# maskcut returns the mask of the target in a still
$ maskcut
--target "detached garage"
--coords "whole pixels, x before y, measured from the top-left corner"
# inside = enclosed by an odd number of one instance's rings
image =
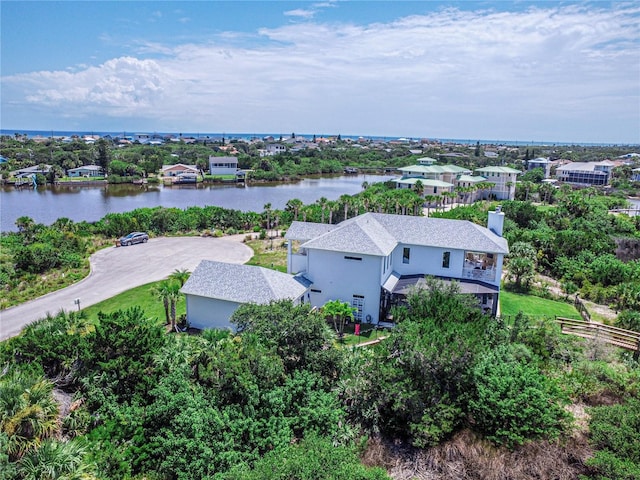
[[[186,296],[187,320],[191,327],[202,329],[208,328],[233,329],[230,319],[232,315],[239,306],[246,303],[265,304],[278,300],[289,299],[302,304],[311,284],[304,277],[291,275],[260,267],[234,264],[202,260],[180,291]]]

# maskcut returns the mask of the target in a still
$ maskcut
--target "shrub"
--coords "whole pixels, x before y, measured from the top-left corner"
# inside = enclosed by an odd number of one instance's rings
[[[627,480],[640,478],[640,434],[640,399],[631,399],[626,404],[620,405],[596,407],[591,410],[590,430],[591,436],[590,442],[598,449],[593,459],[589,460],[588,464],[594,468],[601,478],[612,478]]]
[[[475,422],[476,427],[491,441],[512,448],[531,439],[557,437],[564,429],[568,420],[568,413],[562,408],[566,400],[560,389],[553,380],[543,374],[537,367],[518,358],[513,353],[512,346],[504,345],[483,354],[473,370],[475,390],[469,404],[469,410]]]

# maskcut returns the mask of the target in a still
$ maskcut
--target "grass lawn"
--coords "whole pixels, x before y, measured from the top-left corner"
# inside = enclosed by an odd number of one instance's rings
[[[376,326],[371,324],[361,324],[360,336],[354,335],[354,329],[355,325],[352,323],[345,326],[343,342],[338,342],[337,337],[336,340],[339,346],[353,346],[380,338],[389,336],[390,331],[376,328]]]
[[[253,250],[254,256],[246,263],[249,265],[259,266],[272,269],[286,273],[287,269],[287,248],[284,244],[285,240],[279,236],[270,240],[250,240],[245,243]]]
[[[140,306],[146,313],[148,317],[154,317],[158,319],[159,323],[165,324],[165,316],[163,304],[151,293],[151,289],[159,282],[153,282],[126,291],[116,296],[103,301],[99,303],[83,309],[87,314],[89,321],[96,321],[98,317],[98,312],[110,313],[120,309],[126,309],[135,306]],[[177,318],[186,313],[186,304],[183,296],[177,303],[176,314]]]
[[[126,291],[118,295],[91,306],[83,309],[86,313],[90,322],[96,322],[99,312],[110,313],[120,309],[125,309],[135,306],[139,306],[146,312],[147,316],[157,318],[160,323],[165,324],[165,316],[163,304],[151,292],[152,288],[160,282],[153,282]],[[284,239],[278,237],[272,240],[253,240],[245,243],[254,250],[254,255],[247,264],[260,266],[286,272],[287,256],[287,249],[284,245]],[[177,318],[186,313],[186,303],[183,296],[177,304],[176,314]]]
[[[546,299],[530,295],[519,294],[502,290],[500,291],[500,310],[502,316],[516,315],[521,311],[527,315],[536,316],[546,316],[551,317],[558,316],[575,319],[581,319],[581,316],[574,306],[568,303]]]

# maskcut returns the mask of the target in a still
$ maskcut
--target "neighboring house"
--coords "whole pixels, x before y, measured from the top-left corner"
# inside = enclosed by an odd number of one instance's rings
[[[412,165],[414,166],[402,167],[397,170],[402,171],[403,177],[407,178],[411,177],[432,179],[454,184],[456,179],[460,175],[471,174],[471,170],[455,165]]]
[[[166,177],[175,177],[186,174],[192,174],[197,176],[200,173],[196,165],[187,165],[179,163],[178,164],[168,165],[164,165],[161,170],[162,175]]]
[[[429,157],[423,157],[417,159],[417,164],[420,165],[426,165],[426,166],[435,164],[436,162],[437,164],[437,160]]]
[[[85,166],[69,169],[67,171],[67,176],[72,177],[99,177],[103,176],[103,171],[102,167],[95,165],[85,165]]]
[[[46,175],[51,170],[51,165],[39,165],[37,166],[33,166],[17,170],[12,173],[16,178],[29,177],[34,174],[41,174]]]
[[[145,144],[149,142],[151,138],[151,134],[141,133],[138,133],[134,134],[133,139],[134,142],[138,142],[142,144]]]
[[[631,180],[634,181],[640,181],[640,168],[635,168],[633,169],[632,170],[632,175]]]
[[[467,191],[463,191],[458,195],[466,200],[470,202],[474,202],[480,199],[486,192],[477,188],[471,188],[473,187],[477,187],[477,185],[488,181],[484,176],[461,175],[456,179],[457,187],[464,189],[470,189]]]
[[[580,185],[584,185],[603,186],[608,184],[611,172],[615,164],[609,160],[605,160],[600,162],[570,162],[557,167],[556,172],[557,179],[562,182]]]
[[[454,165],[433,165],[434,159],[426,157],[417,160],[421,164],[404,167],[398,169],[404,176],[395,180],[396,188],[414,188],[417,181],[420,180],[424,188],[424,195],[435,195],[439,196],[446,192],[452,192],[456,184],[457,176],[471,174],[471,171],[465,168]]]
[[[272,143],[274,144],[267,144],[265,147],[263,156],[271,156],[279,154],[284,153],[288,150],[287,149],[286,145],[281,144],[277,143]]]
[[[392,306],[403,301],[410,286],[422,283],[426,275],[449,281],[458,281],[462,293],[476,296],[481,307],[495,315],[497,311],[504,254],[508,253],[507,241],[502,237],[504,214],[499,209],[489,213],[489,229],[467,221],[371,213],[367,213],[334,225],[318,224],[294,221],[284,237],[288,240],[288,273],[302,274],[310,283],[309,298],[311,304],[319,307],[332,300],[346,301],[354,307],[356,320],[376,324],[385,321]]]
[[[537,158],[528,160],[527,165],[527,170],[531,170],[535,168],[542,168],[544,172],[544,178],[550,178],[551,168],[552,162],[547,158],[539,157]]]
[[[238,169],[238,161],[237,157],[229,156],[223,156],[219,157],[213,156],[209,156],[209,170],[211,175],[235,175]]]
[[[273,270],[255,266],[241,265],[202,260],[181,289],[186,298],[186,314],[190,326],[201,329],[210,328],[233,328],[230,322],[231,316],[239,306],[246,303],[267,304],[273,301],[289,299],[297,303],[303,303],[308,292],[309,282],[300,276],[294,276]]]
[[[396,188],[408,188],[415,189],[415,186],[418,181],[422,183],[423,187],[423,195],[435,195],[440,196],[445,192],[452,192],[454,187],[452,183],[445,182],[440,180],[415,177],[404,177],[395,180]]]
[[[479,168],[475,170],[475,175],[480,175],[486,178],[486,181],[494,184],[494,187],[491,189],[490,194],[494,195],[497,200],[513,200],[515,197],[515,188],[517,179],[517,175],[523,173],[520,171],[509,167],[499,166],[490,166],[488,167]]]

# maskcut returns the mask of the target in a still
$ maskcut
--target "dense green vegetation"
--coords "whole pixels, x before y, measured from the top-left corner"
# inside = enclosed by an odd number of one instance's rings
[[[548,478],[637,478],[640,467],[638,440],[640,369],[635,359],[594,342],[561,335],[551,315],[574,316],[571,305],[562,301],[574,294],[619,308],[618,325],[628,329],[640,327],[640,262],[616,260],[614,237],[639,238],[640,219],[609,215],[607,209],[624,204],[622,197],[597,195],[594,190],[555,189],[551,194],[523,185],[517,191],[529,199],[503,203],[506,236],[512,248],[502,306],[510,319],[487,318],[451,286],[429,280],[428,289],[410,294],[407,307],[394,312],[400,322],[387,339],[372,347],[354,348],[336,341],[342,323],[339,316],[323,314],[285,302],[264,306],[246,305],[233,317],[239,332],[205,331],[196,336],[167,331],[166,325],[179,320],[182,309],[177,291],[185,276],[177,270],[170,279],[132,292],[135,299],[115,299],[90,311],[51,316],[27,327],[20,336],[0,344],[0,478],[201,479],[383,479],[390,465],[409,463],[425,452],[453,461],[465,447],[469,452],[465,469],[446,471],[434,461],[430,465],[442,479],[475,478],[472,458],[486,458],[494,472],[507,460],[536,462],[527,452],[567,453],[552,466],[526,465],[523,472],[544,471]],[[28,298],[31,286],[53,277],[56,286],[83,275],[89,253],[130,230],[145,230],[155,235],[259,232],[288,225],[293,219],[334,223],[369,210],[418,215],[421,201],[414,192],[394,190],[383,184],[369,186],[359,195],[305,205],[294,198],[282,212],[266,205],[263,213],[247,213],[212,207],[181,209],[155,208],[110,215],[92,224],[60,220],[51,226],[38,225],[24,216],[17,231],[0,236],[0,276],[4,304]],[[430,214],[485,224],[489,202]],[[557,280],[561,294],[537,278],[540,273]],[[385,455],[372,455],[374,448],[385,448]],[[586,417],[573,414],[586,408]],[[266,256],[255,262],[271,263]]]
[[[638,468],[636,433],[640,372],[631,358],[610,365],[589,359],[588,343],[561,335],[553,323],[521,315],[509,326],[484,315],[457,292],[457,287],[429,280],[428,289],[412,292],[399,326],[379,345],[354,350],[337,345],[332,325],[321,314],[285,301],[264,306],[245,305],[233,317],[239,333],[208,330],[197,336],[165,332],[163,319],[152,318],[139,307],[102,314],[90,323],[83,313],[57,314],[30,325],[19,337],[0,343],[0,466],[6,478],[36,478],[46,468],[57,473],[46,478],[271,479],[388,479],[384,469],[363,466],[358,457],[366,454],[371,438],[388,439],[418,450],[436,447],[465,431],[473,431],[484,442],[475,446],[483,456],[503,451],[527,449],[531,442],[545,441],[560,445],[556,438],[571,436],[575,425],[565,406],[572,401],[594,405],[592,425],[593,447],[598,452],[589,462],[562,467],[610,478],[632,478]],[[54,389],[57,397],[69,399],[59,415]],[[627,407],[617,409],[616,402],[627,402]],[[627,477],[615,477],[614,472],[626,472]]]

